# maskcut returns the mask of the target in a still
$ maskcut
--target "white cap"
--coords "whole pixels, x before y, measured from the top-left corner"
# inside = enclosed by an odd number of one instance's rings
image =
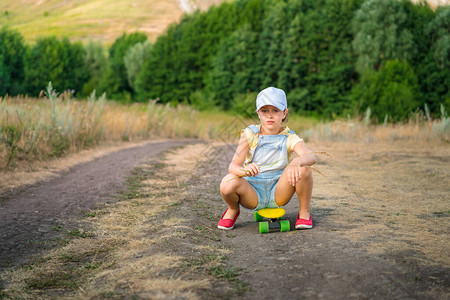
[[[262,107],[266,105],[271,105],[276,107],[282,111],[284,111],[287,107],[287,103],[286,96],[285,92],[281,89],[280,89],[273,87],[269,87],[263,90],[257,95],[256,102],[257,111]]]

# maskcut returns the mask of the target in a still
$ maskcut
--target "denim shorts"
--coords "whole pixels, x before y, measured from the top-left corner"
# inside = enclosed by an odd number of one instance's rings
[[[260,173],[256,176],[252,177],[244,177],[250,184],[256,192],[258,197],[258,205],[253,211],[265,208],[279,208],[275,201],[275,192],[278,181],[282,174],[284,170],[274,170],[272,171],[264,172]]]

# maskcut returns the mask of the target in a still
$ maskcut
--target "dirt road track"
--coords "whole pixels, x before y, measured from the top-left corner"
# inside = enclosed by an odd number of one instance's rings
[[[194,140],[167,140],[146,143],[142,146],[125,149],[96,159],[90,162],[76,165],[56,178],[34,185],[14,190],[3,196],[7,200],[0,203],[0,273],[6,268],[25,262],[31,255],[58,243],[58,239],[67,231],[76,230],[75,225],[71,220],[79,218],[99,203],[110,203],[115,201],[115,195],[124,185],[125,179],[139,162],[144,159],[155,156],[168,149],[186,144]]]
[[[337,162],[320,161],[319,168],[328,176],[316,176],[312,215],[314,220],[314,230],[294,231],[293,226],[298,208],[298,199],[294,198],[286,207],[286,217],[291,223],[292,232],[258,235],[258,226],[251,212],[243,210],[234,230],[228,232],[217,229],[215,224],[226,207],[218,191],[220,181],[234,152],[229,146],[192,145],[175,152],[176,158],[166,162],[161,158],[154,160],[167,167],[159,170],[164,176],[153,178],[152,188],[158,190],[173,179],[167,166],[172,166],[184,188],[177,190],[176,198],[166,203],[164,211],[145,220],[145,230],[138,235],[154,242],[145,245],[143,252],[127,257],[106,273],[115,275],[97,277],[95,289],[100,289],[108,281],[108,291],[119,298],[126,296],[153,295],[149,282],[166,277],[170,280],[187,279],[200,280],[208,277],[211,287],[192,289],[202,299],[232,298],[253,299],[448,299],[450,285],[447,258],[447,220],[448,170],[444,164],[436,164],[433,160],[448,161],[448,151],[435,150],[432,154],[403,146],[393,147],[356,144],[342,144],[337,147],[313,145],[313,149],[332,148]],[[80,220],[96,203],[115,202],[114,193],[122,188],[126,177],[142,159],[155,157],[158,153],[187,142],[171,141],[150,143],[142,147],[123,150],[74,167],[52,180],[14,192],[6,202],[0,205],[0,272],[9,266],[20,264],[31,254],[58,243],[58,237],[67,236],[67,232],[80,227],[89,229],[88,219]],[[158,273],[148,266],[148,259],[153,256],[180,258],[180,268],[165,264]],[[179,153],[189,153],[188,148],[197,155],[208,149],[208,159],[194,168]],[[133,269],[140,265],[146,281],[138,276],[124,276],[117,280],[116,274],[127,274],[128,270],[120,270],[125,265],[133,265],[132,274],[141,274]],[[223,256],[223,265],[207,265],[215,258]],[[434,176],[416,176],[427,167]],[[415,201],[418,193],[429,201],[422,203]],[[170,220],[170,226],[161,226],[165,220]],[[170,299],[192,299],[188,296]],[[49,295],[49,290],[42,290],[43,295]],[[428,214],[424,214],[422,207],[428,208]],[[110,298],[97,293],[101,299]],[[421,227],[414,226],[418,221]]]

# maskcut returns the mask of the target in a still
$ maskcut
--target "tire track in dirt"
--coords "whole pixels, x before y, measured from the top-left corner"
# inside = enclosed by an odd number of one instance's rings
[[[141,146],[126,149],[97,158],[92,161],[79,164],[62,173],[57,177],[48,181],[21,188],[15,189],[2,197],[8,199],[0,204],[0,274],[6,268],[27,262],[32,255],[56,245],[69,230],[76,230],[80,217],[100,203],[112,203],[116,201],[118,192],[124,187],[125,180],[130,174],[133,169],[141,160],[156,156],[171,148],[194,142],[194,140],[169,140],[149,142]]]

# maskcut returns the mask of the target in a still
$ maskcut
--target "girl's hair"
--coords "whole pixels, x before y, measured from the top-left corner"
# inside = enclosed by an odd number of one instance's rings
[[[283,117],[282,123],[288,122],[289,110],[284,118]]]

